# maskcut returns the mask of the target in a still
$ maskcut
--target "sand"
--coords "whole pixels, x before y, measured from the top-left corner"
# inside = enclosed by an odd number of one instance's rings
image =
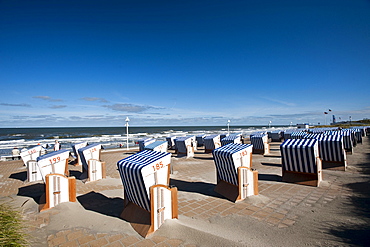
[[[194,158],[177,157],[174,153],[171,162],[173,172],[170,183],[178,187],[179,209],[179,218],[166,221],[156,232],[145,239],[138,234],[129,223],[118,217],[123,209],[123,194],[122,183],[116,168],[116,162],[130,154],[125,154],[123,150],[103,153],[102,158],[107,164],[107,179],[85,184],[77,178],[77,202],[63,203],[46,211],[38,212],[38,200],[43,191],[43,185],[39,183],[29,183],[19,178],[26,170],[17,162],[1,162],[0,188],[12,182],[18,187],[17,193],[2,191],[0,201],[13,204],[22,210],[31,227],[29,232],[33,237],[31,246],[59,246],[55,240],[58,235],[64,236],[64,244],[68,243],[71,232],[83,229],[85,236],[102,236],[109,242],[109,236],[125,235],[125,238],[105,245],[129,245],[128,238],[134,236],[136,246],[193,246],[358,246],[368,245],[370,237],[370,142],[369,137],[365,137],[362,144],[358,144],[353,154],[347,156],[348,166],[346,171],[323,170],[324,179],[320,187],[314,187],[281,182],[281,159],[278,151],[279,143],[272,143],[270,156],[253,155],[253,167],[259,171],[259,195],[250,197],[241,202],[235,203],[227,200],[213,191],[216,181],[215,168],[211,154],[204,154],[201,149],[196,152]],[[81,167],[70,166],[72,175],[80,175]],[[47,221],[35,223],[40,217],[47,218]],[[5,168],[10,168],[10,174],[18,174],[18,177],[6,173]],[[81,237],[72,243],[79,245]],[[162,243],[157,239],[163,239]]]

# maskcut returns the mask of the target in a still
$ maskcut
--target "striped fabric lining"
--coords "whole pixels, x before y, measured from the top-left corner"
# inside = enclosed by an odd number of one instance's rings
[[[209,135],[204,138],[204,145],[206,150],[214,150],[215,148],[215,142],[220,142],[220,135]]]
[[[295,131],[297,132],[292,132],[291,135],[291,139],[301,139],[306,138],[304,137],[308,134],[306,132],[300,131]]]
[[[316,139],[289,139],[283,142],[280,146],[282,158],[282,165],[284,170],[291,171],[309,173],[317,173],[317,168],[316,157],[318,157],[318,143]]]
[[[252,146],[251,144],[236,144],[232,143],[227,145],[216,149],[212,152],[214,159],[218,178],[222,180],[235,185],[238,186],[238,175],[237,168],[234,163],[233,155],[239,152],[250,150]]]
[[[251,136],[250,140],[252,145],[253,145],[253,148],[259,150],[264,150],[264,143],[268,143],[267,142],[268,135],[266,134],[256,134],[252,136]]]
[[[132,155],[117,162],[117,166],[119,171],[124,188],[125,194],[128,200],[148,211],[150,211],[150,197],[149,190],[152,185],[155,185],[155,181],[147,181],[146,180],[147,184],[145,184],[144,178],[142,173],[143,169],[153,164],[158,162],[166,156],[171,155],[170,153],[152,151],[150,150],[145,150],[136,154]]]

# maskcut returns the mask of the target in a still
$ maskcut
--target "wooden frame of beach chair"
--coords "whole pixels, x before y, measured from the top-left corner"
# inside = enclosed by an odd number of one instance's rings
[[[75,177],[67,177],[61,174],[47,174],[45,178],[45,204],[40,204],[40,211],[43,211],[52,208],[61,203],[66,202],[76,202],[76,181]]]
[[[85,183],[90,182],[91,182],[106,178],[106,171],[105,162],[103,162],[99,160],[94,159],[90,159],[89,158],[88,163],[87,179]]]
[[[322,169],[322,161],[319,156],[318,147],[318,143],[316,139],[288,139],[280,146],[282,157],[282,181],[304,185],[320,187],[319,186],[323,178]]]
[[[170,168],[171,154],[169,153],[146,150],[120,160],[117,164],[118,168],[124,188],[124,209],[119,217],[129,222],[132,226],[141,236],[145,237],[157,230],[163,223],[166,219],[178,218],[177,188],[168,186],[170,179]]]
[[[27,163],[27,178],[28,182],[33,182],[42,180],[42,174],[40,172],[37,161],[33,160],[29,160]]]

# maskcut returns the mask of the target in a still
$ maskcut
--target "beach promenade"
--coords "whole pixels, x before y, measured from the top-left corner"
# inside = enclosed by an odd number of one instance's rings
[[[348,171],[323,170],[323,181],[319,187],[313,187],[281,182],[281,160],[279,148],[280,143],[272,142],[270,155],[253,154],[253,168],[257,169],[259,176],[259,195],[250,197],[238,203],[231,202],[214,192],[216,181],[216,172],[212,154],[205,154],[203,149],[196,151],[194,158],[177,157],[174,153],[171,160],[173,171],[170,183],[178,188],[179,218],[166,221],[155,233],[145,238],[141,237],[128,222],[118,218],[123,209],[123,186],[117,168],[116,162],[134,153],[131,149],[128,153],[123,150],[102,152],[102,160],[106,162],[107,179],[84,184],[79,178],[83,168],[69,165],[70,175],[76,177],[77,201],[60,204],[51,209],[39,213],[38,204],[44,190],[44,184],[40,182],[27,183],[27,172],[21,161],[0,161],[0,203],[8,203],[21,210],[27,223],[30,246],[199,246],[365,246],[370,244],[370,136],[363,138],[363,143],[356,146],[352,155],[347,155]]]

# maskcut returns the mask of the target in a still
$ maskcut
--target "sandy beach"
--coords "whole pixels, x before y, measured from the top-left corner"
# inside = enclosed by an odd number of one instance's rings
[[[253,154],[253,167],[259,172],[259,195],[250,197],[240,202],[234,203],[214,192],[216,181],[216,172],[212,154],[205,154],[202,148],[195,152],[194,158],[179,157],[172,151],[171,165],[173,169],[170,183],[178,188],[179,218],[166,221],[156,232],[146,238],[141,237],[132,227],[130,223],[118,218],[123,209],[123,187],[116,165],[118,161],[132,154],[136,150],[107,150],[102,152],[101,160],[105,161],[107,178],[96,182],[84,183],[78,179],[82,171],[81,167],[69,165],[70,175],[76,177],[77,201],[64,203],[43,212],[38,211],[40,197],[44,192],[44,184],[40,182],[27,183],[27,172],[21,161],[0,161],[0,202],[10,203],[22,211],[27,222],[31,246],[365,246],[369,244],[370,222],[370,139],[367,135],[354,149],[353,154],[347,155],[348,167],[346,171],[323,170],[323,181],[319,187],[314,187],[281,182],[281,160],[278,141],[271,143],[271,153],[267,155]]]

